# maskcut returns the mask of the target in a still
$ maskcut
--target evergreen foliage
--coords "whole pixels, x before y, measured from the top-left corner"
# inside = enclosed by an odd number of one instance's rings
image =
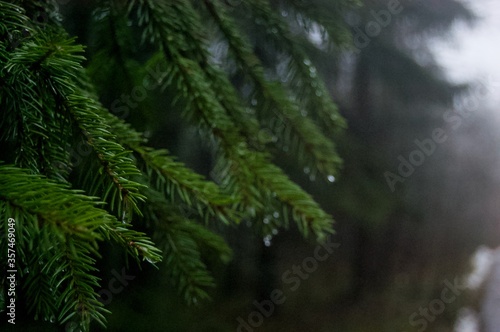
[[[17,267],[30,312],[34,317],[60,323],[75,320],[82,330],[88,330],[91,320],[105,325],[107,311],[99,299],[99,282],[95,262],[101,255],[98,244],[109,241],[119,244],[130,257],[156,264],[163,260],[173,283],[188,303],[196,303],[209,297],[207,290],[215,285],[206,265],[207,253],[212,253],[225,263],[231,258],[231,250],[213,229],[249,220],[261,235],[271,234],[274,228],[287,227],[292,219],[305,237],[321,241],[333,232],[332,219],[315,201],[272,162],[274,151],[285,150],[296,156],[298,167],[306,168],[332,182],[342,164],[331,137],[346,126],[306,51],[307,40],[293,31],[311,33],[314,27],[320,27],[324,45],[342,44],[348,33],[341,23],[342,11],[358,3],[347,0],[335,2],[312,0],[305,6],[299,1],[143,0],[120,1],[104,0],[95,8],[94,15],[98,52],[88,59],[84,58],[84,48],[63,29],[56,1],[14,1],[0,1],[0,141],[0,224],[6,235],[8,218],[16,219]],[[216,160],[211,181],[187,167],[162,147],[151,147],[144,136],[116,114],[113,103],[107,108],[100,102],[107,99],[99,87],[112,81],[119,89],[125,85],[116,78],[116,72],[133,87],[147,70],[162,73],[148,81],[151,92],[170,100],[169,106],[154,104],[154,112],[179,112],[209,141]],[[0,243],[2,271],[6,271],[7,237],[3,236]],[[223,45],[228,52],[221,54],[211,50],[212,45]],[[266,56],[266,49],[273,49],[278,58]],[[150,236],[138,231],[145,226]],[[149,112],[139,107],[134,112]],[[255,34],[244,33],[250,27]]]

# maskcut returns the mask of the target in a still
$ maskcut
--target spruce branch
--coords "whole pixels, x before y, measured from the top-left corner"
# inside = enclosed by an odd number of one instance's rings
[[[81,330],[88,331],[92,320],[104,326],[106,310],[94,290],[100,286],[95,263],[99,256],[99,240],[118,244],[130,257],[166,267],[167,275],[189,304],[208,298],[215,281],[208,269],[213,261],[228,262],[232,251],[214,229],[233,225],[241,220],[257,221],[254,227],[265,232],[276,227],[289,227],[289,215],[304,236],[312,236],[321,241],[332,232],[333,221],[312,198],[271,162],[272,156],[267,150],[269,141],[261,129],[270,126],[278,136],[295,151],[301,164],[316,167],[326,174],[334,174],[340,164],[334,146],[317,123],[325,122],[330,129],[342,128],[342,121],[306,54],[289,33],[286,21],[276,14],[276,6],[295,7],[262,0],[244,0],[240,9],[247,10],[267,28],[266,37],[281,47],[280,56],[288,60],[286,70],[271,80],[269,73],[274,71],[257,57],[247,36],[219,0],[204,0],[196,5],[184,0],[133,0],[126,3],[115,0],[102,0],[94,14],[98,18],[95,31],[112,31],[97,38],[102,49],[90,62],[92,71],[100,70],[108,58],[111,64],[102,75],[123,71],[129,83],[133,83],[142,64],[162,73],[157,79],[162,94],[173,97],[169,112],[178,110],[208,138],[215,151],[214,183],[189,168],[165,150],[151,148],[140,133],[99,104],[99,94],[84,70],[83,46],[76,44],[61,27],[55,1],[12,1],[23,7],[0,0],[0,109],[0,141],[8,147],[0,159],[16,166],[0,164],[0,229],[6,229],[7,218],[16,218],[19,235],[18,249],[23,285],[30,311],[37,317],[61,323],[76,320]],[[237,75],[244,74],[245,89],[237,89],[228,74],[214,63],[200,15],[201,11],[215,23],[238,66]],[[73,162],[71,153],[74,142],[88,146],[86,157]],[[158,246],[145,234],[134,229],[131,222],[133,215],[148,228]],[[137,55],[132,44],[138,31],[143,36],[145,54]],[[307,30],[317,23],[334,32],[320,16],[317,21],[307,15],[302,23]],[[39,10],[50,18],[42,28],[30,19]],[[246,97],[258,100],[256,107],[246,107]],[[268,214],[276,218],[270,224],[266,221]],[[0,238],[0,249],[6,245],[4,238]],[[0,306],[4,304],[0,289]],[[0,259],[8,252],[2,249]]]
[[[199,174],[192,171],[182,163],[175,160],[167,150],[155,150],[145,145],[146,140],[127,123],[108,112],[100,112],[99,114],[115,135],[118,142],[135,153],[137,161],[145,175],[145,183],[156,190],[163,193],[165,197],[172,201],[179,199],[185,204],[192,206],[198,211],[200,216],[207,218],[214,216],[226,224],[237,222],[240,218],[232,206],[236,201],[228,195],[224,194],[216,184],[206,180]]]
[[[92,180],[88,177],[89,181],[87,183],[93,182],[89,190],[90,194],[95,194],[105,192],[103,199],[106,200],[110,198],[111,204],[111,208],[121,217],[123,221],[130,220],[133,211],[139,214],[141,213],[137,206],[137,203],[144,200],[144,196],[140,194],[139,189],[143,186],[131,178],[142,175],[130,157],[130,151],[125,150],[121,145],[116,142],[116,136],[111,133],[110,129],[106,124],[102,122],[98,114],[100,106],[92,99],[88,97],[79,95],[70,95],[68,98],[68,107],[83,134],[88,145],[92,147],[99,161],[99,174],[101,174],[101,181]],[[96,175],[89,172],[88,175]]]
[[[310,115],[316,115],[332,133],[333,133],[346,126],[344,119],[340,116],[337,106],[333,103],[324,82],[319,78],[316,67],[312,63],[307,55],[294,40],[289,31],[285,23],[277,13],[272,8],[267,0],[245,0],[241,2],[247,10],[252,13],[254,18],[262,22],[262,24],[266,40],[270,40],[275,44],[277,49],[281,49],[285,51],[284,56],[287,61],[287,70],[279,75],[285,81],[305,111]]]
[[[255,211],[263,211],[272,193],[284,203],[291,207],[294,220],[298,223],[304,235],[308,235],[310,229],[319,240],[331,232],[331,219],[301,188],[294,184],[275,166],[271,164],[266,153],[250,150],[247,143],[234,123],[228,115],[229,110],[224,109],[210,85],[205,72],[197,62],[182,55],[198,48],[167,42],[169,37],[179,41],[188,40],[189,31],[182,27],[190,26],[191,21],[177,22],[185,17],[192,21],[194,13],[186,2],[176,1],[169,3],[168,10],[160,5],[154,5],[148,0],[139,1],[138,16],[142,15],[148,19],[140,18],[140,22],[146,25],[143,30],[151,34],[143,37],[150,40],[162,50],[165,60],[159,62],[163,67],[165,75],[164,86],[171,86],[174,82],[186,108],[190,113],[190,117],[197,120],[198,124],[210,133],[220,149],[221,157],[216,168],[222,180],[221,187],[235,194],[242,207],[255,216]],[[204,55],[199,52],[191,56],[210,67],[209,61],[204,61]],[[280,179],[285,182],[279,185],[273,179]]]
[[[287,97],[286,92],[280,84],[272,81],[265,77],[265,72],[260,61],[252,51],[249,43],[243,35],[239,33],[236,25],[227,14],[222,4],[217,0],[205,0],[204,3],[208,11],[216,22],[224,35],[237,61],[254,83],[252,97],[256,99],[261,121],[266,120],[273,124],[275,134],[281,137],[282,145],[291,145],[291,149],[297,153],[299,159],[306,162],[305,166],[312,168],[317,167],[323,174],[330,175],[336,174],[338,168],[341,162],[330,139],[323,135],[320,128],[310,119],[302,115],[297,106]]]
[[[77,128],[76,132],[82,137],[93,150],[100,165],[96,167],[101,177],[100,181],[91,181],[96,185],[89,187],[89,183],[84,183],[92,196],[103,192],[107,194],[103,198],[111,202],[111,208],[125,221],[130,220],[132,212],[140,213],[137,207],[137,202],[143,199],[139,192],[140,184],[130,179],[141,174],[128,156],[129,152],[125,151],[122,146],[115,142],[115,138],[101,121],[96,112],[101,106],[79,89],[78,82],[82,80],[82,68],[80,63],[84,58],[80,55],[82,47],[74,44],[74,40],[66,38],[58,33],[43,34],[35,40],[25,43],[22,48],[16,50],[4,67],[6,73],[23,73],[26,77],[26,81],[31,82],[30,87],[36,86],[41,92],[46,91],[50,92],[56,119],[61,117],[66,125],[69,120]],[[61,158],[42,158],[52,165],[66,165],[69,158],[66,154],[59,151],[64,144],[54,144],[46,149]],[[60,130],[46,130],[40,134],[44,136],[38,139],[38,144],[32,143],[27,150],[35,157],[39,155],[39,144],[43,144],[46,137],[45,133],[62,134]],[[38,131],[28,127],[19,131],[25,133],[37,133]],[[23,100],[33,100],[34,95],[24,96]],[[63,128],[62,133],[66,133],[64,125],[54,125],[52,127]],[[51,121],[42,121],[37,127],[42,127]],[[49,140],[47,144],[55,143],[62,138]],[[38,108],[40,113],[44,114],[41,103]],[[36,122],[37,117],[32,116],[28,118]],[[39,168],[35,168],[35,172],[44,173]],[[12,75],[11,80],[15,79],[17,75]],[[67,139],[68,134],[60,136]],[[28,138],[28,142],[34,142]]]
[[[98,255],[94,247],[90,244],[85,242],[79,241],[72,236],[68,235],[63,243],[61,243],[64,254],[62,258],[63,262],[60,266],[60,272],[55,274],[53,278],[59,280],[59,284],[64,283],[66,286],[61,296],[57,300],[56,305],[61,309],[57,320],[62,324],[75,317],[83,331],[89,331],[91,321],[95,321],[105,328],[106,320],[103,314],[108,314],[111,312],[103,307],[103,303],[99,300],[99,296],[94,290],[95,287],[99,287],[98,278],[91,273],[98,270],[94,267],[95,261],[90,255]]]
[[[28,290],[35,291],[34,284],[47,283],[54,291],[52,296],[60,294],[55,300],[55,307],[59,309],[58,321],[62,322],[74,315],[80,315],[79,320],[87,328],[91,318],[104,323],[102,304],[98,301],[94,287],[98,287],[98,278],[92,274],[97,270],[93,266],[94,260],[91,256],[97,256],[97,241],[103,238],[98,232],[99,228],[113,221],[113,217],[97,207],[95,200],[77,191],[38,175],[29,174],[26,170],[7,165],[0,165],[0,201],[2,205],[7,205],[10,213],[17,218],[16,223],[29,230],[32,236],[25,240],[37,244],[33,249],[39,253],[39,257],[47,260],[30,261],[34,265],[26,267],[35,272],[44,264],[48,264],[40,272],[47,275],[40,280],[35,280],[36,274],[28,278]],[[31,296],[35,302],[31,308],[38,314],[44,314],[47,319],[54,320],[53,308],[47,306],[44,294],[34,292]],[[1,221],[6,223],[7,216],[3,216]],[[18,210],[17,214],[12,212]]]
[[[161,260],[160,252],[144,234],[130,230],[105,211],[97,207],[98,203],[94,198],[83,195],[81,191],[67,189],[65,185],[57,183],[39,175],[29,174],[28,171],[14,166],[0,165],[0,210],[8,213],[0,220],[5,226],[8,216],[13,216],[19,226],[28,235],[18,243],[25,249],[30,248],[39,253],[34,260],[27,260],[27,269],[35,273],[27,274],[27,283],[26,288],[34,302],[30,308],[39,314],[54,320],[54,307],[59,311],[58,320],[61,324],[76,315],[83,328],[87,330],[90,321],[95,320],[104,326],[105,320],[103,314],[109,312],[103,308],[94,289],[99,286],[97,277],[92,274],[96,272],[94,257],[99,257],[97,241],[111,238],[126,247],[131,255],[137,259],[142,256],[146,260],[153,263]],[[37,288],[36,286],[46,286],[54,290],[50,296],[58,295],[54,306],[47,305],[47,288]],[[4,250],[1,255],[8,251]]]
[[[224,240],[205,226],[199,224],[183,215],[180,208],[166,201],[162,194],[153,190],[148,190],[148,200],[149,204],[145,212],[151,225],[155,230],[153,237],[155,241],[162,250],[165,256],[164,262],[170,279],[188,304],[197,304],[201,301],[209,298],[208,289],[215,287],[213,278],[208,271],[205,259],[208,253],[212,253],[221,261],[227,264],[233,253]]]
[[[138,262],[140,257],[152,264],[159,263],[162,259],[162,253],[160,251],[146,234],[130,229],[130,224],[125,224],[118,222],[114,222],[113,224],[102,226],[101,231],[103,235],[106,239],[112,239],[126,249],[128,254]]]
[[[177,98],[183,97],[183,101],[186,105],[186,117],[196,121],[203,128],[212,134],[215,141],[219,143],[231,170],[230,174],[239,180],[230,182],[231,188],[222,186],[234,195],[242,205],[238,207],[256,206],[260,208],[263,204],[258,190],[251,190],[254,186],[249,176],[251,172],[245,162],[240,155],[240,150],[246,149],[247,143],[241,139],[239,129],[230,118],[218,99],[199,63],[204,63],[209,66],[203,53],[197,52],[200,48],[194,39],[190,41],[188,27],[193,22],[193,17],[188,15],[195,13],[185,1],[174,1],[167,4],[159,4],[146,0],[137,1],[137,15],[144,32],[143,39],[151,41],[162,51],[162,58],[158,59],[156,65],[160,67],[165,74],[165,78],[162,83],[165,88],[174,82],[179,93]],[[190,54],[189,59],[182,54]],[[227,89],[235,89],[228,85]],[[234,140],[228,137],[234,135]],[[223,140],[219,139],[224,136]]]

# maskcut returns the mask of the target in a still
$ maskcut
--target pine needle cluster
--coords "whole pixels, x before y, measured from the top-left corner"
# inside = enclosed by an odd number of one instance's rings
[[[101,256],[99,245],[104,242],[115,243],[139,263],[162,264],[187,303],[195,303],[208,298],[208,289],[215,284],[205,262],[205,252],[211,252],[225,262],[231,258],[231,251],[221,236],[213,232],[214,226],[232,226],[246,219],[264,236],[277,228],[287,228],[292,220],[305,237],[321,241],[333,232],[331,217],[272,161],[274,152],[284,150],[295,156],[297,165],[332,182],[342,164],[331,137],[346,126],[303,45],[312,43],[311,35],[320,31],[320,44],[331,47],[345,42],[349,31],[341,24],[343,10],[357,4],[350,0],[332,1],[204,0],[157,0],[100,0],[94,11],[98,54],[86,60],[83,47],[65,31],[56,1],[0,1],[0,221],[0,258],[3,274],[6,269],[8,219],[16,220],[16,265],[30,312],[34,317],[61,323],[76,321],[82,330],[88,330],[92,320],[105,326],[107,312],[98,296],[99,283],[95,263]],[[132,77],[138,67],[162,73],[147,82],[156,88],[150,92],[172,99],[171,107],[161,112],[178,112],[209,141],[216,160],[210,180],[188,168],[167,150],[152,147],[140,132],[101,103],[103,97],[94,83],[98,67],[102,75],[112,75],[116,67]],[[141,58],[131,55],[137,47],[147,50]],[[213,45],[219,45],[225,52],[213,52]],[[137,230],[137,225],[147,229],[149,236]]]

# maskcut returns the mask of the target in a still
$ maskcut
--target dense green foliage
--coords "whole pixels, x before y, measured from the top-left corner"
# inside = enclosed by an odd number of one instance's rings
[[[85,331],[93,320],[105,326],[105,310],[97,292],[101,285],[96,273],[95,260],[105,254],[98,249],[103,241],[117,243],[131,257],[154,264],[163,260],[170,278],[187,302],[194,303],[209,297],[207,290],[215,282],[207,269],[208,257],[228,261],[232,251],[214,230],[246,221],[262,236],[270,235],[278,228],[288,228],[292,219],[305,237],[321,241],[333,233],[332,218],[272,161],[277,152],[285,151],[296,157],[297,167],[330,182],[335,181],[341,162],[332,139],[345,124],[306,51],[313,41],[306,37],[319,26],[309,17],[318,15],[322,41],[332,47],[344,42],[349,34],[341,19],[343,10],[356,4],[350,1],[310,1],[306,7],[300,2],[254,0],[234,1],[205,0],[201,1],[167,0],[101,1],[95,6],[91,23],[96,32],[89,44],[89,58],[82,47],[62,27],[57,1],[0,1],[0,201],[0,225],[6,235],[9,217],[16,220],[16,259],[19,281],[33,317],[63,323],[73,320]],[[146,119],[169,118],[187,122],[198,131],[215,158],[210,171],[213,182],[185,166],[160,144],[149,144],[145,135],[125,122],[129,118],[140,118],[142,114],[154,114]],[[2,271],[6,271],[7,237],[3,236],[0,243]],[[138,230],[144,228],[151,238]]]

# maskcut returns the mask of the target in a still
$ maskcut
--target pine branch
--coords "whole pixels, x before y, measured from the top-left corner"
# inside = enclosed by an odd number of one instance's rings
[[[164,229],[165,233],[164,241],[159,240],[158,244],[165,243],[162,249],[165,253],[166,257],[165,261],[171,279],[176,281],[176,287],[183,296],[186,302],[190,304],[195,304],[199,302],[210,298],[205,288],[212,288],[215,286],[213,278],[207,271],[207,268],[201,259],[200,251],[196,243],[191,236],[189,224],[187,223],[178,223],[170,224],[169,227]]]
[[[84,195],[79,191],[67,189],[65,185],[51,181],[39,175],[30,174],[25,170],[12,166],[0,165],[0,210],[8,213],[0,221],[5,224],[8,216],[14,216],[18,229],[24,229],[28,235],[18,243],[25,250],[29,248],[38,253],[38,260],[27,260],[27,268],[35,272],[40,271],[40,278],[35,274],[27,274],[27,290],[31,293],[27,295],[34,300],[32,310],[50,320],[54,320],[54,310],[47,303],[47,288],[36,290],[36,285],[49,285],[49,289],[53,289],[52,295],[61,294],[56,298],[55,307],[59,312],[58,320],[61,324],[76,315],[83,328],[88,329],[89,321],[94,320],[104,325],[105,321],[103,314],[107,312],[98,300],[98,295],[93,289],[98,286],[98,278],[92,274],[97,271],[93,266],[95,262],[93,257],[99,257],[97,241],[106,238],[112,238],[128,248],[134,258],[141,256],[152,263],[161,259],[158,251],[147,237],[124,227],[111,215],[105,211],[96,207],[98,203],[94,199]],[[8,251],[4,250],[1,255]]]
[[[247,144],[241,139],[239,129],[233,123],[220,103],[205,74],[198,63],[205,62],[204,55],[196,51],[199,47],[196,42],[191,40],[186,36],[185,27],[192,23],[183,21],[187,16],[185,12],[187,3],[182,1],[174,1],[168,4],[168,7],[145,0],[137,1],[137,13],[144,32],[143,39],[152,41],[162,51],[163,56],[156,64],[165,74],[165,78],[162,83],[165,88],[175,81],[175,86],[178,91],[177,99],[183,97],[183,102],[186,103],[186,115],[189,119],[194,120],[203,128],[212,134],[215,141],[221,143],[221,149],[224,153],[232,175],[238,181],[229,181],[232,187],[225,187],[223,183],[223,188],[234,194],[238,201],[242,203],[242,207],[251,206],[261,207],[262,203],[258,190],[251,190],[254,186],[249,176],[251,173],[246,163],[242,159],[238,150],[245,149]],[[200,60],[197,62],[182,55],[192,53],[191,57]],[[221,136],[234,136],[234,140],[227,137],[220,142]],[[233,89],[229,85],[226,89]]]
[[[104,308],[102,302],[99,301],[99,295],[94,291],[94,287],[99,287],[98,278],[91,273],[98,270],[94,268],[95,260],[89,255],[98,255],[93,246],[87,242],[79,241],[72,236],[68,235],[63,243],[61,243],[63,252],[62,261],[59,265],[61,271],[52,278],[57,279],[60,284],[64,283],[66,286],[62,295],[57,301],[57,306],[61,309],[57,320],[62,324],[75,317],[83,331],[89,331],[90,321],[95,321],[104,327],[106,322],[104,315],[111,312]]]
[[[0,32],[1,40],[10,43],[9,48],[10,50],[18,46],[21,42],[23,37],[30,34],[32,31],[30,18],[25,15],[25,10],[16,5],[4,1],[0,1]]]
[[[296,184],[289,179],[277,166],[270,164],[256,163],[255,167],[263,166],[255,171],[259,174],[259,179],[271,192],[275,194],[277,199],[284,203],[289,210],[301,233],[306,237],[313,235],[318,242],[323,242],[329,235],[334,233],[332,228],[333,220],[330,215],[324,212],[318,204],[309,194],[304,191]],[[286,222],[286,215],[282,217]]]
[[[147,23],[145,18],[140,19],[146,26],[143,30],[152,35],[145,34],[143,38],[154,41],[163,52],[165,59],[162,63],[165,75],[164,85],[169,86],[174,82],[179,94],[183,99],[183,103],[200,126],[208,131],[220,148],[220,153],[224,157],[219,159],[216,169],[223,181],[220,185],[229,192],[235,193],[240,200],[241,206],[254,216],[256,211],[263,211],[273,193],[284,203],[291,207],[295,221],[299,223],[305,236],[310,228],[314,235],[320,238],[331,232],[331,218],[321,210],[311,197],[294,184],[276,167],[270,164],[267,154],[249,150],[248,145],[218,100],[203,71],[195,61],[184,57],[181,53],[190,52],[197,48],[167,42],[168,37],[178,40],[187,40],[181,27],[188,26],[190,22],[175,22],[184,17],[192,17],[183,12],[184,16],[175,11],[187,11],[185,2],[173,1],[168,10],[160,5],[154,5],[148,1],[139,1],[138,16],[148,17]],[[198,54],[192,58],[203,60],[203,54]],[[278,178],[285,182],[279,185],[273,181]]]
[[[244,137],[250,146],[260,150],[264,149],[264,140],[261,138],[259,122],[250,110],[244,108],[242,102],[234,88],[223,71],[215,66],[210,60],[211,56],[206,46],[208,42],[204,33],[205,28],[200,25],[201,19],[198,14],[188,2],[178,1],[171,6],[173,12],[183,19],[182,23],[183,29],[179,33],[185,36],[184,38],[192,43],[188,49],[179,52],[182,57],[194,60],[198,65],[206,81],[210,83],[210,88],[213,92],[220,106],[224,109],[226,114],[234,124],[240,135]],[[175,31],[169,30],[171,33]]]
[[[96,232],[101,224],[109,222],[111,217],[105,211],[95,207],[96,203],[80,191],[67,189],[64,185],[48,180],[42,176],[29,174],[26,170],[12,166],[0,165],[0,198],[11,205],[19,207],[41,218],[37,223],[39,227],[42,220],[49,221],[48,226],[53,227],[56,234],[71,234],[85,240],[95,241],[101,238]]]
[[[124,224],[119,222],[115,222],[110,225],[104,225],[101,229],[102,234],[108,239],[112,239],[117,243],[121,245],[126,249],[128,254],[139,262],[139,256],[150,263],[154,264],[160,262],[162,259],[162,253],[155,245],[146,234],[130,229],[130,224]]]
[[[18,261],[26,262],[26,268],[20,269],[24,276],[23,288],[26,294],[28,306],[28,311],[34,313],[35,320],[42,318],[54,322],[58,315],[59,309],[54,300],[61,298],[61,288],[57,285],[59,280],[53,276],[58,273],[58,271],[61,267],[56,264],[44,264],[50,261],[54,262],[51,258],[56,256],[55,247],[52,247],[48,250],[43,250],[42,244],[35,237],[32,233],[32,241],[37,243],[33,246],[35,250],[31,250],[31,255],[26,259],[19,259]],[[61,258],[59,255],[55,261],[60,262]],[[18,245],[18,249],[23,247]],[[40,238],[38,233],[36,237]]]
[[[288,60],[288,69],[285,73],[281,73],[282,80],[285,81],[293,92],[296,98],[309,115],[317,115],[332,132],[345,127],[345,122],[339,114],[337,106],[332,102],[327,89],[324,83],[318,76],[317,71],[310,60],[305,53],[294,40],[285,24],[278,14],[272,9],[267,0],[245,0],[241,2],[247,10],[253,14],[253,17],[261,22],[265,32],[265,40],[272,40],[275,44],[277,49],[284,50]]]
[[[215,287],[213,278],[208,271],[202,256],[206,256],[207,252],[212,252],[223,262],[227,263],[232,254],[231,250],[220,236],[213,233],[204,226],[198,224],[182,215],[182,211],[177,207],[168,203],[160,193],[148,190],[148,206],[145,212],[152,227],[155,231],[153,237],[164,253],[165,257],[164,261],[170,278],[188,304],[196,304],[200,301],[210,298],[207,289]]]
[[[183,163],[177,161],[165,150],[155,150],[144,145],[145,139],[129,125],[108,112],[100,112],[100,115],[116,136],[118,141],[136,154],[139,164],[142,164],[142,169],[146,177],[146,183],[158,191],[164,193],[165,197],[174,202],[178,198],[184,203],[197,209],[200,216],[207,218],[214,216],[227,224],[239,221],[239,217],[231,206],[236,202],[230,196],[223,194],[218,186],[214,183],[206,180],[200,175],[187,168]]]
[[[219,175],[222,179],[221,186],[228,192],[234,193],[245,208],[251,206],[260,209],[264,206],[263,199],[252,178],[253,173],[249,160],[251,152],[247,143],[241,135],[239,130],[218,100],[215,93],[210,87],[207,80],[194,62],[185,58],[178,58],[178,68],[171,73],[182,90],[180,91],[194,119],[200,119],[199,125],[210,133],[219,148],[219,152],[222,157],[219,163],[224,164],[224,168],[216,168],[221,175],[223,171],[226,177]]]
[[[137,208],[137,202],[143,199],[139,192],[140,185],[130,178],[140,174],[125,150],[115,142],[115,138],[101,121],[96,112],[101,106],[90,98],[83,95],[76,83],[80,81],[83,70],[79,64],[84,58],[76,54],[81,53],[82,47],[73,45],[73,39],[66,40],[58,35],[43,35],[38,39],[24,44],[22,48],[16,51],[5,66],[5,72],[24,73],[28,81],[33,82],[42,91],[51,91],[56,118],[60,117],[75,124],[76,130],[93,150],[99,162],[98,169],[101,176],[99,181],[95,181],[96,186],[87,187],[91,195],[98,194],[102,192],[106,193],[103,198],[111,200],[111,208],[125,220],[129,220],[132,211],[140,212]],[[46,158],[51,163],[67,164],[67,154],[63,154],[61,158]],[[39,155],[38,146],[32,144],[29,149],[35,157]],[[38,133],[33,128],[24,128],[20,132],[31,133]],[[61,130],[45,130],[53,134],[59,132],[63,139],[67,139],[66,135],[61,135]],[[50,146],[57,151],[64,144],[55,144]],[[22,100],[33,100],[31,95],[23,96]],[[54,137],[49,143],[60,141]],[[36,116],[31,115],[31,119],[36,120]],[[35,126],[37,122],[33,124],[28,121],[29,125]],[[42,171],[36,168],[37,173]],[[12,81],[16,78],[13,74]],[[45,124],[49,121],[41,121]]]
[[[336,172],[341,162],[335,151],[333,143],[323,135],[320,128],[308,118],[302,115],[297,107],[287,96],[281,85],[266,78],[264,70],[260,61],[251,50],[250,43],[239,33],[235,24],[226,13],[223,6],[216,0],[205,0],[204,4],[224,34],[239,64],[254,82],[253,97],[257,101],[257,107],[260,111],[261,118],[273,123],[275,133],[281,137],[283,146],[291,144],[291,149],[297,153],[299,160],[304,160],[305,166],[310,168],[317,167],[322,173],[333,176]]]
[[[212,182],[205,181],[202,176],[196,173],[188,171],[182,163],[176,161],[164,150],[155,150],[137,147],[135,151],[140,154],[144,161],[147,168],[148,177],[152,183],[155,183],[154,188],[165,193],[171,197],[177,194],[183,202],[193,207],[198,210],[200,216],[207,218],[211,216],[216,216],[226,224],[237,222],[238,218],[231,206],[235,201],[230,197],[221,193],[218,187]]]
[[[289,179],[280,168],[271,163],[271,155],[266,151],[267,137],[262,137],[261,124],[274,123],[275,133],[296,150],[307,165],[313,164],[327,174],[333,174],[339,164],[334,147],[313,120],[300,116],[303,109],[317,119],[327,119],[333,129],[342,124],[322,82],[315,76],[305,54],[288,33],[285,22],[275,15],[268,1],[244,0],[242,8],[250,9],[271,33],[283,35],[282,49],[288,60],[290,81],[285,86],[268,79],[266,69],[252,51],[252,45],[229,16],[219,0],[205,1],[205,7],[227,42],[250,84],[243,94],[258,99],[258,117],[244,102],[224,71],[213,63],[200,15],[189,1],[132,0],[127,4],[113,0],[104,0],[96,13],[100,18],[96,28],[109,27],[112,37],[102,36],[103,51],[91,62],[95,71],[106,57],[112,58],[112,73],[117,67],[129,76],[129,84],[138,76],[128,69],[138,67],[144,56],[133,61],[130,44],[137,32],[128,24],[137,21],[144,41],[150,42],[146,54],[154,53],[145,64],[163,72],[159,81],[162,91],[174,94],[173,107],[181,107],[185,116],[205,133],[216,149],[215,184],[185,166],[166,151],[149,148],[144,138],[129,125],[104,109],[98,101],[99,97],[82,67],[83,47],[76,44],[60,26],[55,1],[22,2],[26,11],[0,0],[0,108],[0,141],[8,145],[4,160],[17,166],[0,165],[0,226],[5,229],[7,217],[15,218],[18,226],[20,267],[30,311],[36,316],[61,323],[76,320],[82,330],[88,331],[92,320],[104,326],[106,310],[95,291],[99,284],[94,261],[99,257],[98,241],[113,241],[122,247],[133,259],[166,264],[168,275],[188,303],[195,303],[208,297],[214,281],[207,268],[214,257],[223,262],[230,260],[231,251],[222,238],[209,229],[245,219],[258,219],[255,227],[267,234],[276,227],[288,227],[290,215],[304,236],[315,236],[320,242],[332,231],[332,220],[307,193]],[[146,225],[162,248],[163,254],[148,236],[133,229],[129,222],[135,212]],[[70,143],[83,143],[89,149],[88,158],[72,163]],[[29,19],[38,10],[50,16],[44,28],[31,24]],[[205,218],[205,226],[190,219],[186,211],[199,221]],[[108,203],[107,212],[101,205],[97,200]],[[70,185],[86,191],[70,190]],[[7,242],[1,237],[0,248]],[[207,223],[211,219],[223,223]],[[268,214],[275,219],[269,223]],[[308,86],[300,88],[301,81]],[[2,250],[0,258],[8,251]]]
[[[49,57],[52,51],[47,45],[48,41],[26,37],[24,42],[11,52],[6,52],[2,57],[0,51],[0,80],[5,83],[0,100],[0,104],[5,110],[0,121],[1,135],[2,140],[11,141],[18,151],[16,155],[16,164],[30,169],[35,173],[42,173],[64,182],[69,172],[67,161],[70,155],[63,148],[66,144],[65,139],[70,136],[68,119],[63,116],[58,112],[51,113],[60,107],[57,103],[45,90],[49,88],[44,79],[32,70],[38,67],[41,60]],[[35,34],[35,30],[31,30],[31,34]],[[37,52],[31,52],[35,47]]]
[[[103,176],[92,179],[87,175],[87,183],[93,182],[89,189],[90,194],[106,193],[102,196],[105,201],[110,198],[111,204],[111,208],[121,216],[122,220],[131,220],[132,210],[140,214],[140,211],[137,206],[138,201],[143,201],[145,197],[140,194],[139,189],[143,186],[138,183],[129,179],[142,175],[137,168],[130,157],[130,151],[125,150],[117,141],[116,136],[111,133],[109,126],[102,122],[101,118],[98,114],[100,106],[90,98],[76,95],[71,95],[68,99],[68,106],[70,111],[74,117],[88,144],[94,151],[99,161],[99,172]],[[95,175],[88,171],[88,175]]]
[[[82,323],[87,326],[91,318],[103,322],[102,314],[105,310],[97,299],[97,295],[93,288],[98,286],[97,278],[91,274],[97,270],[92,267],[94,261],[89,255],[99,256],[96,251],[97,242],[101,237],[97,230],[115,219],[96,206],[96,202],[77,191],[68,189],[64,186],[38,175],[31,175],[25,170],[10,166],[0,165],[0,203],[4,206],[1,210],[8,210],[16,218],[16,224],[29,230],[32,236],[26,240],[32,245],[39,244],[32,249],[48,261],[34,261],[35,266],[26,266],[34,271],[47,264],[41,271],[42,274],[50,275],[50,279],[45,277],[37,282],[46,283],[56,290],[51,296],[61,294],[55,300],[56,308],[61,309],[58,319],[61,323],[74,315],[79,315]],[[41,293],[32,293],[32,297],[35,301],[32,307],[37,313],[46,315],[46,319],[54,320],[53,312],[44,302],[48,299]],[[30,277],[27,290],[35,290],[31,283],[37,281]]]

